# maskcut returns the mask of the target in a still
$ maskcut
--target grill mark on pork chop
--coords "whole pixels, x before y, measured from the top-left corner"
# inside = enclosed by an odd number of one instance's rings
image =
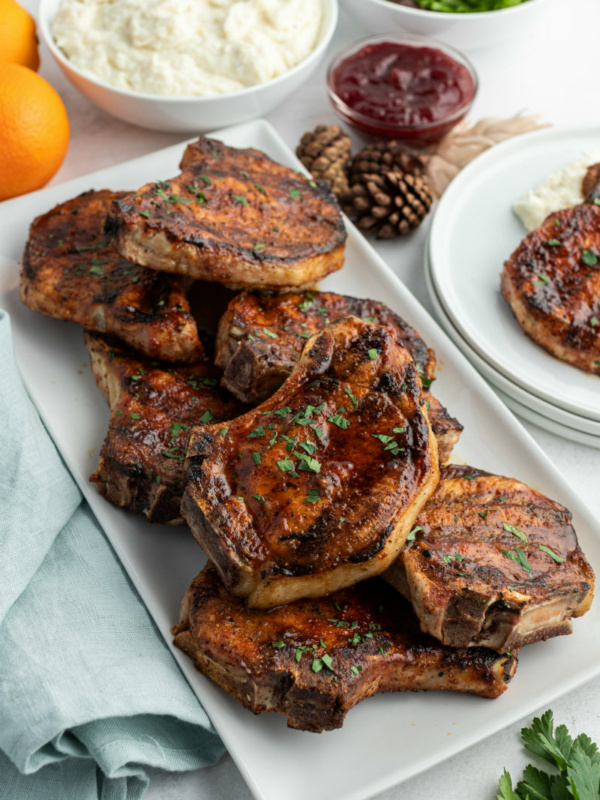
[[[318,601],[298,601],[266,611],[248,608],[241,600],[228,594],[213,565],[209,564],[189,586],[181,608],[181,622],[173,628],[174,644],[190,656],[200,670],[255,714],[270,711],[286,714],[288,727],[315,732],[340,728],[348,711],[362,700],[379,692],[446,690],[471,693],[490,698],[501,695],[516,671],[516,657],[481,648],[458,649],[446,647],[420,630],[409,605],[377,577]]]
[[[395,557],[419,509],[432,492],[438,477],[436,442],[430,430],[414,363],[405,349],[399,346],[392,330],[351,317],[331,325],[308,341],[302,356],[283,386],[265,403],[236,420],[192,433],[188,450],[189,476],[181,509],[199,543],[215,563],[229,590],[248,599],[251,605],[267,607],[302,596],[319,596],[383,570]],[[386,373],[392,376],[384,391],[381,379]]]
[[[527,235],[505,264],[501,279],[502,293],[526,334],[556,357],[588,372],[600,374],[600,207],[594,203],[586,203],[551,214],[542,226]]]
[[[109,427],[100,455],[98,467],[90,479],[109,502],[135,513],[143,513],[151,523],[183,524],[180,509],[184,480],[184,460],[191,428],[208,421],[229,419],[246,409],[219,386],[220,373],[207,359],[191,366],[152,361],[126,348],[116,339],[86,332],[85,342],[90,353],[93,374],[111,409]]]
[[[202,348],[184,291],[185,285],[183,278],[158,273],[135,265],[121,257],[108,237],[102,233],[106,213],[112,201],[124,194],[104,190],[87,192],[58,206],[33,221],[21,263],[20,282],[21,300],[32,309],[58,319],[76,322],[91,330],[115,334],[147,355],[175,361],[193,361],[202,356]]]
[[[462,465],[442,467],[439,486],[416,520],[417,531],[413,541],[407,542],[399,557],[384,577],[411,601],[423,629],[446,644],[458,647],[484,645],[500,651],[515,649],[537,641],[572,632],[571,618],[586,613],[592,599],[595,576],[579,546],[568,510],[519,481],[494,475]]]
[[[138,192],[114,203],[106,227],[115,234],[120,252],[130,260],[151,268],[188,275],[197,279],[217,281],[233,288],[250,287],[269,289],[309,285],[342,266],[346,233],[337,201],[326,181],[315,182],[292,170],[274,162],[258,150],[231,148],[216,140],[203,138],[187,147],[181,163],[182,174],[167,181],[145,185]]]

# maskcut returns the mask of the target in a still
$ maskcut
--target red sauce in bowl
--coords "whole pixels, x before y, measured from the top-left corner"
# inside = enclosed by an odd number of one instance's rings
[[[365,131],[377,135],[391,135],[420,143],[437,141],[465,116],[476,92],[476,78],[471,68],[452,57],[440,47],[402,42],[377,36],[377,41],[371,42],[333,64],[329,77],[330,91],[338,112],[347,121]]]

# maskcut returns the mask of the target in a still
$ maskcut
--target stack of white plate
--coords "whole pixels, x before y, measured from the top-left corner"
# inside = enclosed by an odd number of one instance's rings
[[[541,427],[575,441],[600,448],[600,376],[589,374],[556,359],[525,335],[500,292],[500,276],[504,263],[527,232],[512,211],[513,203],[527,190],[534,187],[558,170],[600,146],[600,127],[581,129],[550,129],[517,137],[492,148],[474,161],[454,179],[440,201],[431,226],[425,264],[429,292],[440,322],[452,339],[513,411]]]

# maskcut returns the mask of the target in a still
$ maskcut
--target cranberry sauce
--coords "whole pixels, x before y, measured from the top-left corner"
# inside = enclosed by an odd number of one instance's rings
[[[350,110],[345,114],[347,121],[370,133],[399,136],[425,142],[438,140],[464,116],[475,94],[475,82],[469,70],[438,48],[390,41],[381,41],[366,46],[339,63],[331,76],[332,88],[339,98]]]

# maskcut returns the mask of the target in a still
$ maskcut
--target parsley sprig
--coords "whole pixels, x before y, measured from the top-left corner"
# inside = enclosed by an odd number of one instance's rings
[[[524,800],[536,798],[551,798],[555,800],[600,800],[600,756],[597,745],[585,734],[580,734],[574,741],[565,725],[558,726],[554,732],[553,711],[547,710],[540,719],[535,717],[530,727],[522,728],[521,735],[525,748],[558,769],[551,772],[546,772],[530,764],[525,768],[522,779],[513,790],[511,777],[506,768],[500,780],[497,800]]]

